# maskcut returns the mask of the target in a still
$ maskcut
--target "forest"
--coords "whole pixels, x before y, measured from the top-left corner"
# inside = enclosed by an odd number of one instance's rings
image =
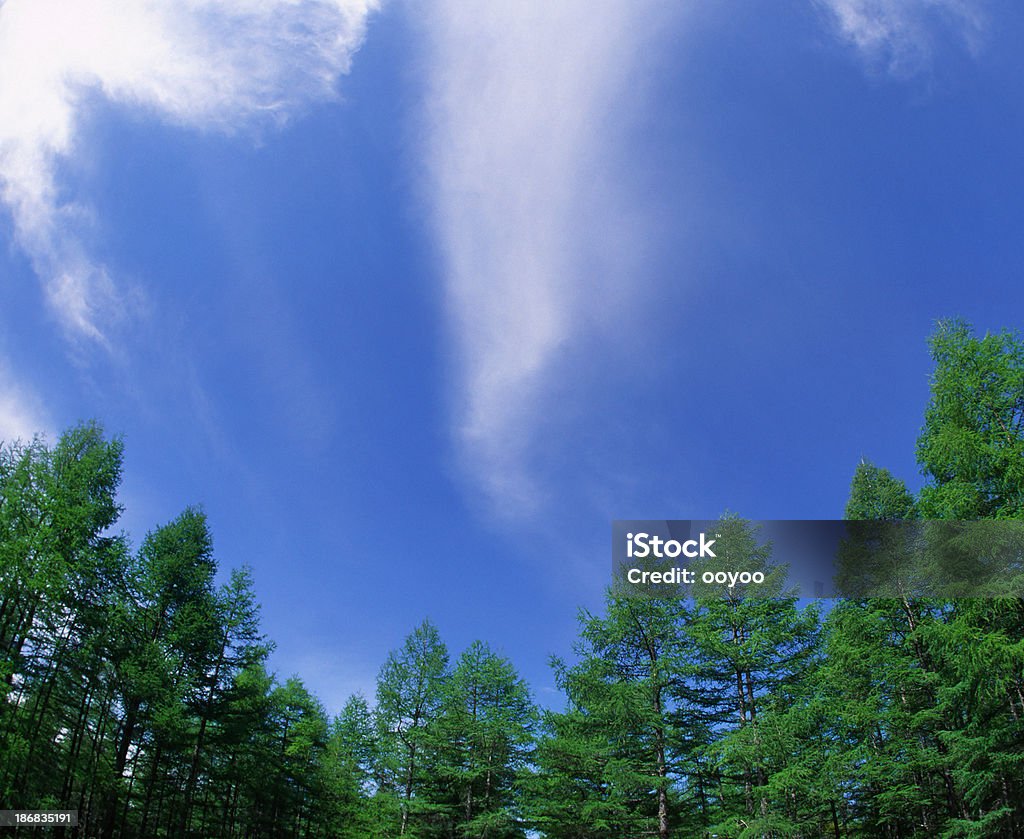
[[[297,676],[281,681],[267,669],[273,642],[262,634],[253,579],[246,567],[219,573],[210,528],[200,507],[190,508],[146,534],[136,548],[118,527],[123,444],[94,421],[66,429],[58,440],[7,441],[0,453],[0,809],[77,810],[76,828],[16,828],[18,834],[90,837],[295,837],[408,837],[412,839],[627,839],[631,837],[1021,837],[1024,829],[1024,598],[878,598],[808,601],[784,597],[636,598],[608,593],[602,612],[581,611],[576,647],[551,661],[563,699],[557,708],[542,709],[512,663],[481,640],[455,655],[426,619],[381,664],[374,697],[352,696],[333,718]],[[887,470],[862,459],[853,475],[844,518],[861,520],[1024,519],[1024,340],[1013,331],[979,337],[962,321],[945,321],[931,335],[931,394],[915,452],[925,481],[917,494]],[[729,514],[720,523],[724,539],[767,569],[773,560],[747,520]]]

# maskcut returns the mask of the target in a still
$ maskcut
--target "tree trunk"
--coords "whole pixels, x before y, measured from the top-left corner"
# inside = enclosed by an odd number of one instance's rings
[[[127,762],[127,756],[135,730],[140,701],[136,699],[130,703],[125,716],[125,720],[115,757],[115,761],[113,777],[114,788],[108,792],[103,810],[103,818],[101,836],[105,839],[113,839],[117,812],[117,786],[122,778]]]

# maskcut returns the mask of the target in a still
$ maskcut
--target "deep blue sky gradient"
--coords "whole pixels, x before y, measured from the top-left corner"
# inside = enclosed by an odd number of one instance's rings
[[[640,318],[626,321],[616,339],[626,350],[608,358],[599,342],[574,347],[573,371],[552,389],[538,436],[535,469],[546,498],[537,513],[508,517],[488,507],[460,469],[452,423],[441,267],[422,193],[416,114],[424,93],[409,7],[391,6],[374,18],[337,103],[311,105],[285,128],[231,136],[196,134],[98,100],[82,130],[87,153],[68,163],[61,183],[70,195],[86,195],[96,217],[88,233],[95,257],[146,289],[119,352],[104,356],[74,347],[53,323],[28,261],[13,243],[0,252],[5,291],[0,348],[23,379],[34,383],[58,429],[92,416],[125,438],[124,525],[136,539],[189,504],[203,504],[211,523],[220,564],[253,566],[265,631],[279,644],[272,663],[284,676],[296,670],[334,711],[351,690],[369,691],[384,656],[425,616],[436,622],[454,654],[479,636],[510,657],[546,702],[554,701],[548,655],[570,653],[579,606],[598,610],[607,576],[610,519],[705,518],[731,510],[753,519],[832,518],[841,515],[852,470],[863,454],[919,487],[913,447],[928,395],[927,337],[938,317],[963,316],[981,331],[1020,327],[1024,301],[1024,88],[1018,49],[1022,13],[1005,8],[978,55],[940,46],[930,66],[904,79],[869,68],[821,28],[814,13],[754,6],[748,14],[712,22],[681,51],[665,35],[630,119],[631,186],[657,210]]]

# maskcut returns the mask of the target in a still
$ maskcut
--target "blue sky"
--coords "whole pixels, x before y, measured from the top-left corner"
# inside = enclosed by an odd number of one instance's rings
[[[136,539],[196,502],[208,511],[221,567],[251,564],[279,673],[299,672],[333,711],[353,689],[370,693],[384,655],[428,615],[456,653],[479,636],[511,658],[545,701],[553,701],[548,655],[570,652],[578,607],[601,607],[611,519],[711,518],[728,509],[753,519],[838,517],[856,461],[863,454],[919,486],[912,450],[927,398],[927,337],[937,318],[962,315],[982,331],[1021,327],[1024,244],[1024,79],[1020,56],[1024,11],[1001,0],[808,0],[802,3],[513,2],[316,0],[176,4],[7,0],[0,7],[0,438],[49,434],[92,416],[126,439],[123,525]]]

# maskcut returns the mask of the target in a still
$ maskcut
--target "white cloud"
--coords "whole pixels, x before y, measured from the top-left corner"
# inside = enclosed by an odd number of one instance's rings
[[[82,225],[90,219],[87,209],[61,192],[58,164],[80,152],[77,130],[83,111],[97,95],[187,128],[229,133],[258,121],[280,121],[306,102],[332,97],[337,76],[346,72],[363,36],[367,17],[378,0],[113,0],[7,0],[0,5],[0,197],[12,215],[17,242],[27,251],[46,288],[46,297],[70,335],[105,344],[105,329],[119,318],[123,296],[105,270],[90,259],[81,237]]]
[[[605,315],[627,296],[644,247],[636,219],[640,208],[623,185],[630,162],[619,147],[638,61],[663,22],[653,2],[601,0],[499,0],[481,4],[442,0],[428,22],[427,188],[444,263],[447,310],[452,327],[457,380],[454,410],[458,441],[470,470],[492,502],[506,510],[528,507],[538,490],[527,463],[543,414],[552,408],[549,389],[568,353],[594,334]]]
[[[940,37],[952,37],[973,51],[977,48],[985,29],[986,19],[983,9],[983,0],[815,0],[829,12],[841,36],[855,46],[869,61],[884,63],[888,69],[898,75],[908,75],[927,65]]]
[[[41,401],[36,394],[17,380],[4,360],[0,358],[0,442],[11,442],[17,439],[28,442],[37,434],[43,434],[53,441],[56,437]]]

